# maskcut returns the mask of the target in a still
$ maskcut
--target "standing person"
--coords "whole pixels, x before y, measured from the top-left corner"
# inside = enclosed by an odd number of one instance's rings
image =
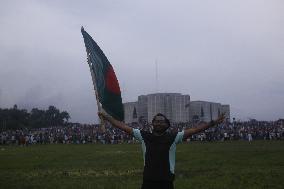
[[[248,141],[251,142],[252,140],[252,134],[250,132],[248,135]]]
[[[174,179],[175,160],[176,144],[180,143],[192,135],[203,131],[220,123],[224,122],[224,113],[216,120],[208,123],[203,123],[199,124],[196,128],[189,128],[184,130],[180,132],[166,132],[170,126],[170,121],[163,114],[159,113],[155,115],[152,121],[153,131],[149,132],[131,128],[126,124],[115,119],[109,115],[103,112],[98,112],[99,116],[104,119],[108,121],[115,127],[122,130],[128,134],[133,135],[136,139],[142,143],[142,149],[144,161],[143,182],[141,189],[173,189],[174,187],[173,183]]]

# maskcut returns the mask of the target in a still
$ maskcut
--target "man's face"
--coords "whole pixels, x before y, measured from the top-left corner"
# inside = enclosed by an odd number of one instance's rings
[[[153,124],[153,130],[158,133],[163,133],[168,127],[168,125],[164,117],[162,116],[156,116],[154,120],[153,121],[152,126]]]

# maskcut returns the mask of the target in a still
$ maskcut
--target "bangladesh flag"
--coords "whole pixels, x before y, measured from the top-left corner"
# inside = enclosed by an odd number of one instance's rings
[[[103,109],[110,115],[116,119],[120,121],[124,121],[124,114],[122,101],[120,87],[114,71],[112,66],[103,52],[97,44],[87,32],[86,32],[82,26],[81,31],[83,36],[86,49],[88,57],[88,62],[91,71],[94,76],[94,80],[93,81],[98,95],[98,99],[101,104]]]

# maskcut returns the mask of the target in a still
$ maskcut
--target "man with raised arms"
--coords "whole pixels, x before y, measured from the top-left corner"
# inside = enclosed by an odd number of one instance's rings
[[[191,128],[185,129],[180,132],[169,132],[168,129],[170,126],[170,122],[164,114],[159,113],[155,115],[152,121],[153,130],[152,132],[144,131],[137,129],[132,128],[127,125],[126,124],[115,119],[109,115],[103,112],[98,112],[99,116],[105,120],[109,121],[113,126],[124,131],[129,134],[134,136],[137,140],[141,142],[144,161],[143,182],[141,189],[173,189],[174,187],[173,183],[174,179],[175,160],[176,148],[176,144],[180,143],[184,140],[190,137],[191,135],[196,134],[223,122],[225,118],[223,114],[214,121],[207,123],[202,123],[198,124],[195,128]]]

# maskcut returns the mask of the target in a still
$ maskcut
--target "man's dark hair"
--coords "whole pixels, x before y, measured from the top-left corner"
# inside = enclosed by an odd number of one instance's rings
[[[161,116],[164,117],[166,124],[167,122],[168,127],[170,127],[170,122],[168,118],[163,114],[161,113],[159,113],[155,115],[152,120],[152,125],[154,121],[157,116]]]

